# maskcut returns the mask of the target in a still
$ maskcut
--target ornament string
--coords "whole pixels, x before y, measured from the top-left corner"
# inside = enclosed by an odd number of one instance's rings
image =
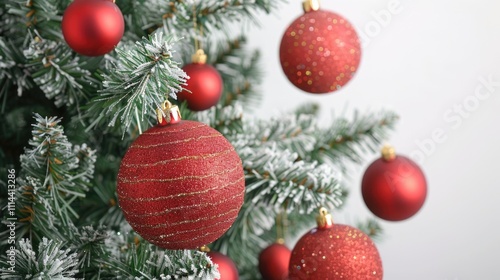
[[[285,242],[287,227],[287,217],[286,210],[284,210],[279,214],[277,215],[276,220],[276,234],[277,238],[276,243],[280,244],[284,244]]]
[[[202,36],[203,34],[201,27],[199,29],[198,24],[197,17],[196,6],[197,5],[193,4],[193,24],[195,32],[194,38],[195,50],[196,51],[200,49],[201,48],[201,44],[197,37],[198,35]],[[198,33],[200,34],[197,34]]]

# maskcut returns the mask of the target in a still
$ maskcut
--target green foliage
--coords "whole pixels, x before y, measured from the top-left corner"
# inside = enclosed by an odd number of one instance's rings
[[[164,39],[162,32],[153,35],[148,39],[144,38],[133,46],[124,46],[116,49],[119,60],[109,74],[104,74],[103,89],[98,97],[93,100],[88,115],[94,117],[103,112],[105,116],[111,119],[108,125],[112,126],[119,120],[126,130],[133,124],[141,131],[141,125],[148,121],[157,108],[161,108],[161,104],[168,95],[176,99],[176,93],[181,90],[187,79],[187,75],[179,68],[179,64],[172,59],[172,45],[175,41],[173,37],[169,36]]]
[[[4,258],[1,262],[3,268],[0,275],[2,279],[30,279],[53,280],[55,279],[64,280],[78,279],[74,277],[78,273],[77,266],[78,262],[76,253],[72,253],[69,249],[62,249],[64,243],[43,238],[36,253],[33,249],[30,240],[24,239],[19,242],[19,247],[15,250],[16,254],[16,265],[14,271],[6,269],[7,265]]]
[[[246,189],[245,202],[235,223],[211,248],[230,255],[237,264],[243,279],[256,279],[257,256],[261,250],[277,238],[276,219],[285,212],[288,216],[288,233],[292,236],[311,225],[313,211],[322,205],[332,210],[340,207],[347,196],[348,186],[340,179],[348,175],[348,165],[361,162],[366,152],[375,150],[397,121],[397,116],[390,112],[355,114],[352,118],[336,117],[328,127],[319,126],[316,119],[319,105],[307,104],[288,114],[264,120],[251,119],[243,113],[261,97],[258,87],[263,76],[259,64],[259,52],[246,49],[244,36],[233,37],[228,27],[234,22],[255,22],[257,12],[269,13],[276,10],[282,1],[263,0],[193,1],[126,0],[117,2],[125,17],[126,32],[117,50],[99,58],[90,58],[77,55],[63,41],[60,26],[63,12],[71,0],[8,0],[0,3],[0,160],[20,169],[16,193],[17,224],[16,235],[18,242],[16,272],[2,271],[2,278],[13,279],[194,279],[212,279],[218,275],[217,269],[204,253],[189,250],[166,251],[148,243],[134,233],[124,219],[116,194],[116,176],[121,158],[132,141],[153,123],[155,111],[167,97],[180,106],[184,118],[204,122],[218,130],[234,145],[242,160],[245,173]],[[208,55],[208,62],[216,67],[223,78],[225,90],[218,106],[202,112],[190,112],[186,105],[175,102],[176,95],[189,80],[179,67],[190,59],[195,39],[200,42]],[[382,231],[375,220],[369,220],[357,226],[376,239]],[[0,250],[5,252],[8,232],[4,224],[0,224]],[[5,205],[6,184],[0,179],[0,206]],[[36,121],[30,134],[29,119],[34,110]],[[1,255],[0,264],[6,267],[6,257]]]
[[[89,183],[93,176],[94,166],[96,159],[93,151],[85,145],[79,146],[73,146],[64,134],[63,129],[59,124],[60,120],[54,117],[44,118],[35,113],[36,122],[33,126],[33,137],[29,143],[31,147],[26,150],[25,154],[21,155],[21,165],[23,169],[20,180],[21,184],[18,190],[18,208],[23,221],[33,224],[33,230],[41,232],[45,236],[59,235],[58,231],[53,231],[54,226],[59,226],[64,229],[73,224],[73,219],[78,218],[78,213],[72,208],[71,203],[77,199],[84,197],[89,188]]]

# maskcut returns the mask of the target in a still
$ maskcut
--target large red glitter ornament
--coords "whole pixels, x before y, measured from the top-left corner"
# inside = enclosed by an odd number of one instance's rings
[[[165,249],[194,249],[214,241],[230,228],[237,216],[243,202],[245,187],[244,175],[241,160],[231,144],[216,130],[204,124],[193,121],[180,121],[175,118],[166,116],[173,124],[152,127],[137,138],[130,147],[122,160],[118,175],[117,192],[120,206],[126,219],[137,233],[150,242]]]
[[[178,97],[179,101],[187,100],[188,107],[190,110],[197,111],[201,111],[206,110],[217,104],[222,94],[223,88],[223,82],[219,73],[215,68],[208,64],[206,64],[206,57],[201,49],[193,56],[193,62],[186,65],[182,68],[190,78],[184,91],[178,93]]]
[[[210,252],[206,254],[211,258],[212,262],[218,265],[218,269],[220,274],[220,280],[238,280],[239,278],[239,274],[235,264],[234,263],[230,258],[218,252]]]
[[[327,279],[334,280],[338,279],[349,280],[378,280],[383,279],[383,272],[382,263],[377,249],[371,239],[361,231],[355,228],[346,225],[332,224],[331,217],[322,207],[318,221],[318,227],[305,234],[297,243],[292,252],[289,268],[289,280],[308,279]]]
[[[119,8],[110,0],[75,0],[65,10],[62,21],[62,32],[65,39],[69,46],[77,53],[87,56],[98,56],[103,55],[113,50],[122,38],[124,31],[124,18]]]
[[[362,180],[362,194],[367,207],[377,216],[383,219],[391,221],[400,221],[409,218],[418,212],[421,208],[425,201],[427,193],[427,185],[425,177],[422,171],[417,164],[408,158],[396,154],[392,147],[386,146],[382,151],[382,158],[376,160],[366,170]]]
[[[277,243],[271,245],[262,251],[259,256],[259,270],[264,280],[284,280],[288,279],[288,268],[290,260],[291,252],[285,245]]]
[[[289,26],[283,35],[280,47],[280,61],[284,72],[292,84],[304,91],[315,94],[332,92],[341,88],[353,77],[359,66],[361,55],[360,41],[352,25],[345,19],[339,15],[332,12],[320,10],[318,6],[309,9]]]

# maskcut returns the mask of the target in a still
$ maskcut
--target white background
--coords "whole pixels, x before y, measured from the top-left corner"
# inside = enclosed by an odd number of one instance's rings
[[[364,47],[361,66],[354,79],[340,92],[319,96],[305,93],[293,87],[283,75],[279,62],[278,50],[281,37],[287,26],[302,13],[300,0],[289,0],[276,15],[260,16],[262,29],[253,28],[248,33],[250,45],[261,50],[266,77],[261,87],[264,98],[258,113],[265,114],[279,110],[287,111],[306,101],[322,103],[321,122],[326,125],[334,111],[339,112],[345,108],[365,110],[391,109],[400,115],[401,119],[390,140],[399,153],[408,155],[421,151],[423,160],[421,165],[428,179],[429,193],[423,209],[414,217],[404,222],[382,222],[385,232],[384,239],[377,244],[383,260],[385,280],[470,280],[500,279],[500,190],[499,186],[500,126],[500,86],[494,87],[489,97],[479,100],[473,95],[478,87],[482,93],[489,93],[480,81],[481,77],[500,82],[500,1],[484,0],[473,1],[457,0],[424,0],[414,1],[394,0],[322,1],[322,8],[339,13],[349,20],[360,33],[369,34],[370,42]],[[364,205],[360,191],[360,182],[364,168],[379,155],[368,154],[364,165],[353,169],[351,184],[352,188],[345,214],[336,219],[346,222],[372,216]],[[401,4],[400,12],[394,15],[381,26],[373,14],[386,9],[391,1]],[[456,107],[465,103],[468,109],[462,116],[455,112]],[[445,135],[438,142],[431,140],[436,129]],[[446,114],[455,120],[445,119]]]

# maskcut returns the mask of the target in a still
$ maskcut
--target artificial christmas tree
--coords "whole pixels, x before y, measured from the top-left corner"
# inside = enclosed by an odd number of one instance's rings
[[[276,217],[286,211],[289,221],[288,234],[293,235],[310,221],[309,216],[321,206],[333,209],[341,205],[348,195],[340,181],[347,162],[361,162],[363,156],[358,147],[376,149],[398,118],[392,112],[368,113],[353,119],[337,118],[325,129],[317,124],[317,107],[308,104],[278,117],[259,119],[243,109],[252,106],[261,77],[257,61],[260,54],[246,50],[244,37],[229,38],[223,27],[243,19],[252,19],[257,12],[277,12],[282,4],[278,1],[152,1],[122,0],[116,2],[125,20],[125,32],[117,48],[106,55],[95,57],[80,56],[65,43],[61,27],[62,16],[71,0],[28,1],[6,0],[0,4],[0,175],[0,208],[3,212],[0,233],[0,265],[2,278],[47,277],[51,279],[215,279],[221,275],[206,253],[195,250],[165,250],[149,243],[127,223],[120,205],[127,211],[124,198],[132,193],[117,192],[117,186],[131,175],[117,176],[121,164],[129,167],[125,152],[156,123],[155,119],[161,115],[160,122],[164,124],[177,117],[162,113],[165,98],[178,105],[184,120],[202,122],[210,126],[227,139],[241,160],[245,189],[241,208],[231,227],[209,247],[234,261],[242,279],[259,278],[257,258],[260,252],[275,241]],[[193,112],[183,103],[176,102],[177,96],[190,82],[182,66],[190,62],[194,40],[205,43],[208,63],[216,68],[222,77],[224,91],[217,105],[203,112]],[[165,157],[161,169],[171,171],[172,166]],[[169,136],[163,142],[175,146],[177,140]],[[194,30],[193,21],[204,28],[203,34]],[[227,158],[212,164],[218,167],[228,164]],[[199,184],[203,191],[212,191],[204,184]],[[147,170],[133,175],[149,175]],[[210,229],[206,227],[204,235],[210,235]]]

